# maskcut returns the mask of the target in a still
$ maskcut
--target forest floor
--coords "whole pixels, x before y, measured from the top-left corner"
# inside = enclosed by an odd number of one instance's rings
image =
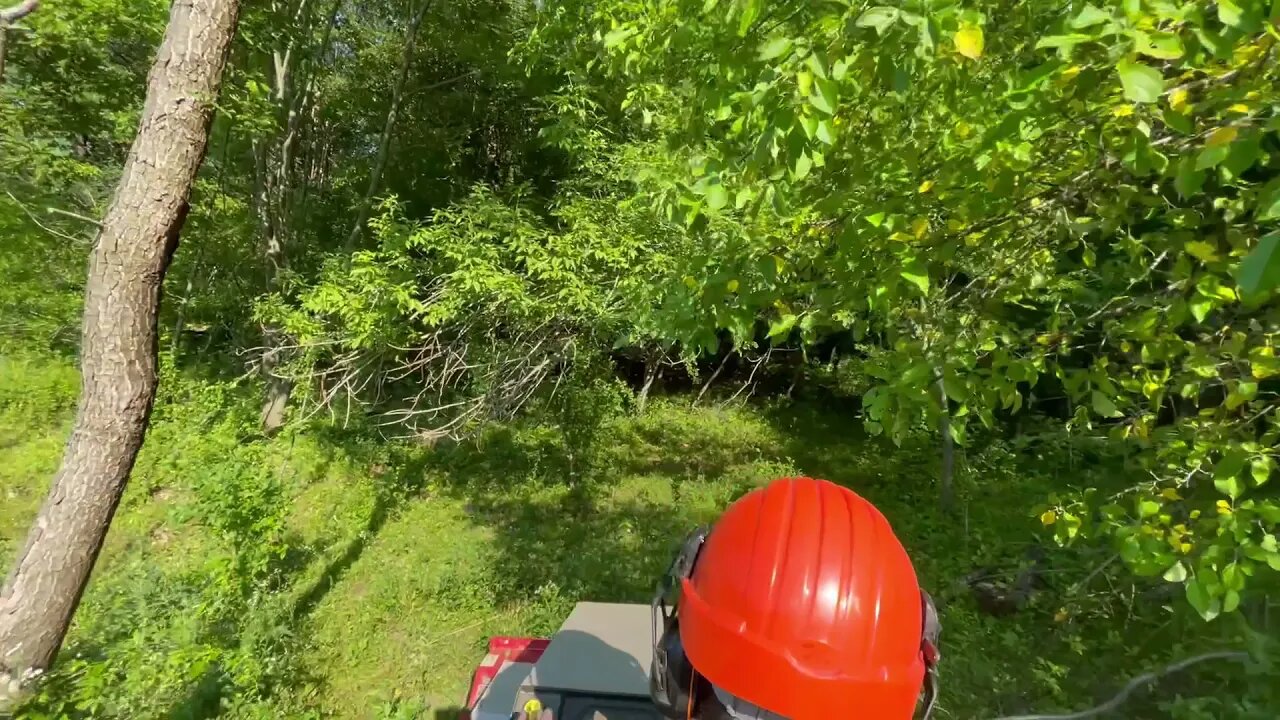
[[[1022,712],[1086,707],[1116,692],[1125,678],[1191,652],[1236,644],[1235,625],[1189,622],[1144,587],[1107,587],[1126,575],[1094,572],[1110,552],[1086,548],[1051,550],[1046,589],[1012,617],[982,613],[961,578],[985,565],[1013,575],[1029,546],[1047,542],[1033,508],[1051,492],[1085,482],[1097,468],[1084,472],[1068,454],[1035,444],[988,443],[961,454],[954,513],[937,508],[937,453],[927,445],[899,448],[864,435],[852,411],[820,402],[692,408],[688,397],[661,397],[645,414],[616,416],[598,430],[588,458],[568,462],[557,429],[531,422],[491,429],[468,443],[436,448],[402,447],[316,428],[267,440],[238,435],[215,416],[228,399],[204,386],[198,396],[171,392],[157,407],[155,422],[64,655],[64,672],[29,713],[142,717],[249,717],[448,718],[456,711],[490,634],[549,634],[578,600],[646,602],[675,545],[692,526],[712,520],[730,500],[774,477],[802,473],[846,484],[879,505],[913,556],[921,579],[942,605],[944,680],[939,718],[986,718]],[[74,405],[77,378],[70,360],[0,356],[0,563],[9,565],[56,469]],[[1126,705],[1125,717],[1170,717],[1161,704],[1181,693],[1210,696],[1200,707],[1207,717],[1238,689],[1212,668],[1189,672]],[[285,538],[267,589],[227,589],[226,574],[256,535]],[[221,603],[255,610],[212,628],[199,623]],[[1086,580],[1113,600],[1095,599]]]

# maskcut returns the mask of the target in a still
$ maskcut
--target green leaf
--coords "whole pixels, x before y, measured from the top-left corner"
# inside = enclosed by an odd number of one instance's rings
[[[1064,49],[1069,52],[1075,45],[1092,40],[1092,36],[1077,33],[1043,37],[1037,41],[1035,49],[1044,49],[1059,48]]]
[[[831,145],[834,143],[834,135],[830,123],[825,120],[819,122],[815,131],[815,137],[824,144]]]
[[[1257,382],[1240,381],[1228,395],[1225,401],[1225,407],[1229,410],[1233,410],[1249,402],[1256,396],[1257,388]]]
[[[823,79],[827,79],[828,75],[828,70],[818,53],[814,52],[805,59],[805,64],[813,73],[818,78]]]
[[[706,206],[712,210],[717,211],[724,207],[728,201],[728,194],[723,185],[717,183],[709,186],[705,194]]]
[[[1238,590],[1232,589],[1228,589],[1224,594],[1222,601],[1222,612],[1227,613],[1234,612],[1238,607],[1240,603],[1241,597]]]
[[[1084,7],[1069,23],[1072,28],[1078,29],[1085,28],[1104,23],[1111,20],[1111,14],[1091,4]]]
[[[1264,455],[1253,459],[1250,464],[1251,466],[1251,475],[1256,487],[1264,484],[1269,480],[1273,465],[1272,457]]]
[[[1162,118],[1166,125],[1181,134],[1188,135],[1194,131],[1194,126],[1190,117],[1170,108],[1166,108],[1162,110]]]
[[[1232,27],[1239,26],[1244,23],[1244,8],[1242,8],[1232,0],[1217,0],[1217,17],[1225,26]]]
[[[1269,182],[1259,193],[1257,202],[1255,206],[1255,217],[1259,222],[1280,219],[1280,177],[1276,177]]]
[[[803,179],[808,176],[813,166],[813,162],[808,153],[801,152],[796,159],[793,171],[794,178],[798,181]]]
[[[1261,136],[1257,133],[1248,133],[1230,144],[1228,156],[1221,164],[1222,168],[1229,172],[1232,177],[1238,178],[1258,161],[1264,157],[1261,146]],[[1280,205],[1280,197],[1276,200]]]
[[[809,96],[808,101],[812,106],[820,111],[829,115],[833,115],[835,111],[834,107],[829,103],[825,97],[818,93],[814,93]]]
[[[759,60],[773,60],[787,53],[793,47],[793,39],[785,37],[778,37],[761,46],[759,53]]]
[[[1223,584],[1226,589],[1238,591],[1243,589],[1245,585],[1245,577],[1239,566],[1235,561],[1226,565],[1223,569],[1221,573]]]
[[[1195,257],[1203,263],[1210,263],[1218,260],[1217,250],[1216,246],[1212,243],[1204,241],[1191,241],[1186,243],[1185,247],[1188,253]]]
[[[635,28],[625,25],[611,31],[604,36],[604,48],[610,49],[620,45],[637,32]]]
[[[1142,518],[1152,517],[1159,513],[1161,505],[1154,500],[1144,499],[1139,502],[1139,516]]]
[[[1163,579],[1172,583],[1180,583],[1185,582],[1188,576],[1188,571],[1186,566],[1182,561],[1178,561],[1163,574]]]
[[[745,37],[759,16],[763,0],[745,0],[742,14],[739,19],[738,34],[741,37]]]
[[[1218,600],[1205,588],[1196,577],[1186,582],[1185,587],[1186,599],[1205,621],[1211,621],[1219,615],[1221,608]]]
[[[1100,416],[1110,418],[1120,417],[1121,414],[1114,402],[1102,392],[1098,390],[1093,390],[1091,394],[1091,403],[1094,411]]]
[[[916,260],[907,264],[900,273],[901,277],[914,285],[923,293],[927,293],[930,286],[930,280],[928,274],[927,268],[923,262]]]
[[[1207,146],[1196,156],[1195,167],[1196,170],[1206,170],[1215,167],[1226,159],[1230,153],[1230,145],[1219,145],[1217,146]]]
[[[1226,452],[1222,458],[1214,465],[1214,480],[1215,488],[1232,499],[1236,499],[1242,494],[1244,489],[1239,477],[1247,458],[1246,454],[1238,448],[1233,448]]]
[[[1245,294],[1254,294],[1272,289],[1280,285],[1280,232],[1274,232],[1260,239],[1258,244],[1241,262],[1236,274],[1238,286]]]
[[[936,45],[938,33],[938,29],[934,21],[930,19],[926,19],[920,24],[918,34],[918,52],[922,54],[926,54],[932,51]]]
[[[1157,70],[1141,63],[1123,59],[1117,63],[1116,67],[1119,74],[1126,98],[1132,101],[1142,103],[1155,103],[1164,92],[1164,80],[1162,74]]]
[[[784,315],[778,320],[770,324],[769,335],[770,339],[776,339],[789,333],[796,323],[798,319],[796,315],[788,313]]]
[[[860,15],[856,22],[857,27],[874,27],[879,34],[883,35],[886,29],[896,22],[900,15],[900,11],[896,8],[883,6],[877,6],[869,9]]]
[[[1204,184],[1206,177],[1205,172],[1195,166],[1195,162],[1189,158],[1185,158],[1179,163],[1174,185],[1176,190],[1183,199],[1189,199],[1199,194]]]
[[[818,79],[815,84],[817,91],[809,96],[809,103],[818,110],[830,115],[835,115],[838,93],[837,85],[832,81],[825,79]]]
[[[1135,35],[1135,44],[1134,48],[1137,53],[1162,60],[1175,60],[1181,58],[1185,51],[1180,37],[1176,34],[1165,32],[1140,32]]]
[[[1196,321],[1202,323],[1208,315],[1213,310],[1213,302],[1211,298],[1202,296],[1197,296],[1188,301],[1188,306],[1192,314]]]

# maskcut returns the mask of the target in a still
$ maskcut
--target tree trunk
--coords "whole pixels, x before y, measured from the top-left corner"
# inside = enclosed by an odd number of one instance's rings
[[[646,358],[645,365],[644,381],[637,398],[638,412],[643,413],[647,403],[647,399],[651,388],[659,372],[661,355],[655,354]]]
[[[10,25],[28,15],[39,7],[39,0],[24,0],[18,4],[0,10],[0,84],[4,83],[5,73],[7,42],[7,30]]]
[[[951,419],[948,400],[940,374],[937,383],[939,398],[941,403],[940,416],[940,431],[942,439],[942,460],[940,480],[940,505],[944,511],[950,512],[954,505],[954,488],[953,483],[954,461],[954,439],[951,426]]]
[[[712,374],[703,385],[693,403],[695,407],[699,404],[711,386],[724,369],[731,356],[733,355],[733,351],[729,351],[725,356]]]
[[[333,0],[326,15],[327,23],[318,46],[298,44],[298,36],[310,38],[313,8],[307,0],[302,0],[294,10],[289,22],[302,30],[271,54],[275,73],[275,97],[279,106],[276,131],[269,143],[255,141],[255,199],[268,275],[268,287],[274,291],[281,288],[282,275],[288,268],[288,248],[295,232],[297,206],[294,186],[297,176],[295,150],[301,143],[303,123],[314,100],[318,74],[316,66],[328,49],[334,25],[342,0]],[[260,367],[267,385],[259,421],[265,434],[272,435],[283,426],[294,383],[292,379],[276,371],[290,354],[284,347],[285,333],[273,324],[264,329],[264,352]],[[300,82],[297,76],[300,71],[306,77]]]
[[[380,139],[367,191],[357,209],[356,219],[347,241],[346,253],[349,255],[356,250],[367,219],[373,199],[377,192],[389,152],[390,140],[393,132],[402,95],[415,52],[417,32],[433,0],[422,0],[422,5],[412,19],[407,31],[406,45],[402,58],[398,76],[392,93],[391,102]]]
[[[49,668],[63,640],[107,532],[145,434],[157,384],[157,315],[162,283],[187,214],[189,193],[207,146],[209,126],[239,11],[238,0],[175,0],[166,33],[149,76],[147,97],[138,131],[111,204],[101,226],[89,267],[81,345],[82,390],[76,420],[58,473],[0,596],[0,710],[13,706],[30,683]]]

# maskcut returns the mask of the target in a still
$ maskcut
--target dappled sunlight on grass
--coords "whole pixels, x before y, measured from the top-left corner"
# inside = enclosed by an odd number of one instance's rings
[[[471,441],[433,448],[389,445],[359,431],[294,431],[269,440],[242,432],[234,413],[182,403],[160,412],[51,687],[48,708],[69,698],[99,698],[111,714],[135,717],[449,717],[462,701],[471,674],[491,634],[551,634],[578,600],[646,602],[676,545],[693,526],[710,522],[734,499],[779,476],[806,474],[843,483],[879,505],[911,552],[921,580],[942,606],[946,683],[939,717],[968,719],[1049,707],[1080,706],[1080,688],[1102,696],[1124,677],[1192,646],[1236,644],[1240,629],[1158,609],[1167,599],[1125,575],[1097,574],[1090,579],[1106,597],[1074,586],[1110,555],[1104,548],[1053,549],[1043,590],[1014,616],[995,618],[980,611],[963,579],[979,567],[1008,578],[1017,571],[1028,548],[1045,543],[1030,508],[1067,483],[1084,481],[1051,444],[1017,454],[1000,442],[975,437],[959,454],[956,511],[942,512],[937,497],[938,451],[928,443],[899,446],[866,435],[853,411],[809,403],[693,409],[679,396],[652,401],[647,413],[606,418],[585,453],[570,464],[559,428],[526,420],[490,429]],[[21,537],[60,454],[70,407],[51,393],[42,430],[20,434],[14,411],[0,407],[0,437],[22,438],[0,447],[0,538],[7,552]],[[1197,694],[1228,692],[1217,676],[1201,671]],[[1094,458],[1092,483],[1118,470]],[[236,585],[237,572],[253,572],[251,584]],[[257,515],[234,515],[247,502]],[[1132,708],[1154,707],[1139,697]]]

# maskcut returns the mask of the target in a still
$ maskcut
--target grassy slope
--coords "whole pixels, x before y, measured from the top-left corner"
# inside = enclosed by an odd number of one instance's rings
[[[1011,712],[1088,704],[1156,660],[1219,642],[1232,628],[1186,623],[1179,614],[1119,602],[1063,601],[1060,593],[1097,563],[1083,551],[1057,556],[1055,588],[1014,618],[983,616],[955,581],[980,564],[1010,564],[1037,535],[1030,509],[1054,485],[1079,479],[1056,458],[988,450],[972,455],[958,482],[963,512],[951,518],[936,511],[934,452],[919,448],[896,449],[861,436],[856,419],[833,409],[691,409],[675,398],[639,418],[620,418],[602,432],[586,469],[572,482],[554,430],[535,426],[495,429],[473,443],[434,451],[413,448],[389,457],[379,446],[316,434],[247,442],[252,464],[268,466],[281,487],[287,553],[265,614],[288,660],[250,704],[223,698],[223,713],[242,716],[445,717],[459,702],[488,634],[551,632],[577,599],[645,601],[674,544],[695,524],[710,521],[730,499],[773,477],[798,471],[843,482],[879,504],[913,553],[922,580],[944,603],[945,687],[940,718],[976,718]],[[195,717],[211,715],[245,658],[234,651],[264,623],[239,617],[218,633],[191,626],[191,608],[214,600],[205,578],[229,552],[227,542],[203,522],[212,489],[244,481],[228,470],[247,443],[218,447],[223,430],[179,402],[161,409],[68,648],[78,663],[54,691],[101,699],[100,715]],[[63,364],[0,359],[0,547],[0,556],[8,563],[56,465],[75,392],[75,371]],[[1213,673],[1197,672],[1195,692],[1226,697],[1240,689],[1220,684]],[[1129,717],[1170,717],[1139,697]],[[206,656],[219,658],[216,673],[200,664]],[[1226,717],[1211,704],[1203,717]]]

